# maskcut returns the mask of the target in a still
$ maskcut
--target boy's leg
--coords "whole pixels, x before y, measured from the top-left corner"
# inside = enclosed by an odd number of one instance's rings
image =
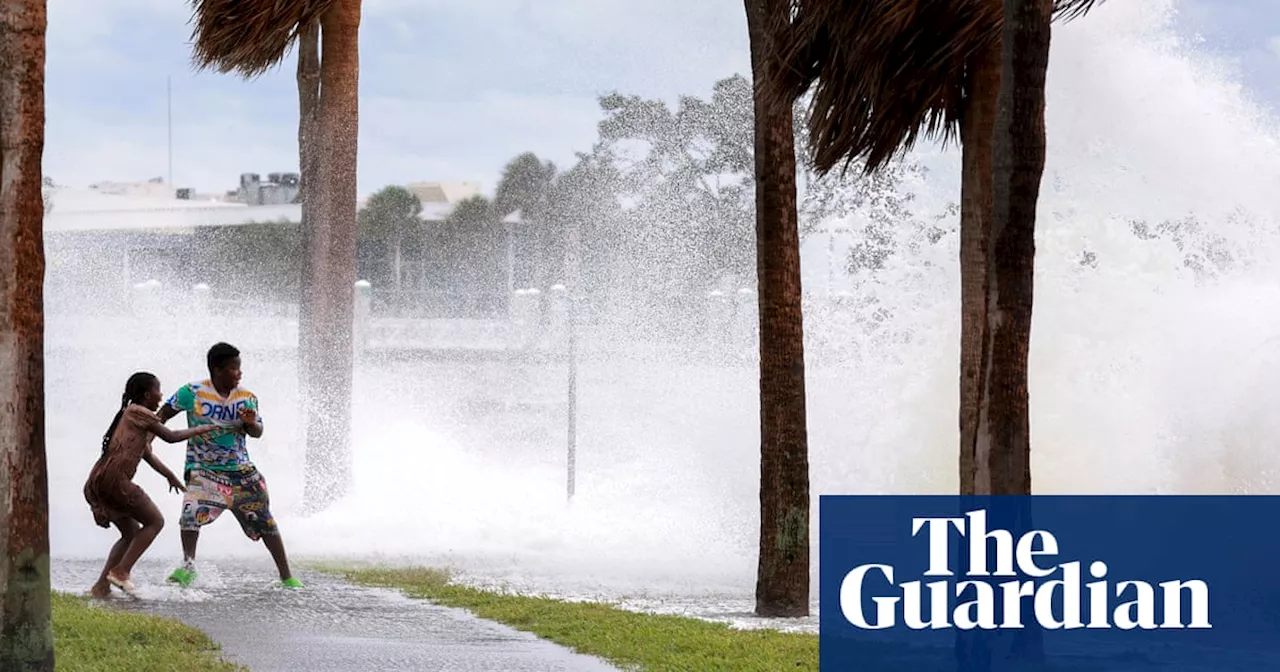
[[[195,580],[197,573],[195,569],[195,552],[199,534],[198,530],[184,530],[180,530],[180,535],[184,558],[182,564],[172,572],[166,580],[170,583],[176,583],[186,588]]]
[[[295,580],[291,572],[282,538],[270,508],[269,494],[265,479],[259,472],[248,477],[235,489],[232,511],[247,537],[254,540],[260,539],[269,551],[276,565],[281,581],[290,587],[297,587],[302,584]]]
[[[184,557],[184,561],[191,562],[195,561],[199,535],[199,529],[194,530],[182,530],[180,533],[181,543]]]
[[[291,572],[288,562],[281,534],[277,531],[274,533],[265,534],[262,538],[263,543],[269,551],[276,565],[281,580],[287,582],[293,578]]]
[[[188,473],[186,484],[187,490],[183,497],[183,507],[180,519],[180,535],[184,558],[183,565],[174,570],[167,580],[185,586],[189,585],[196,577],[194,563],[200,527],[214,521],[231,503],[216,482],[206,477],[201,470],[194,470]]]

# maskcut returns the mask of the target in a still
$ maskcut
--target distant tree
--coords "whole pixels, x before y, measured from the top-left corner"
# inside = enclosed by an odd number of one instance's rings
[[[507,259],[507,242],[505,229],[492,202],[481,194],[457,202],[445,221],[436,226],[429,239],[441,284],[467,300],[467,310],[473,313],[489,313],[506,307]]]
[[[269,302],[294,303],[299,301],[304,249],[302,224],[295,222],[261,222],[235,226],[200,227],[195,230],[191,246],[184,253],[183,262],[188,264],[199,263],[213,271],[210,282],[215,300],[247,284],[262,288],[256,295],[258,299]]]
[[[599,98],[606,117],[599,124],[600,140],[594,153],[615,163],[620,174],[619,195],[635,204],[630,217],[640,227],[634,232],[651,259],[679,265],[680,272],[660,275],[675,290],[702,289],[727,273],[743,278],[753,275],[754,245],[753,105],[751,83],[738,74],[715,83],[710,101],[684,95],[673,112],[663,101],[613,93]]]
[[[398,292],[403,288],[402,260],[406,238],[420,234],[422,205],[417,196],[403,186],[391,185],[384,188],[370,196],[365,205],[357,214],[357,246],[381,251],[387,277]]]
[[[523,221],[513,232],[516,262],[515,275],[517,285],[538,287],[545,290],[549,283],[553,265],[553,241],[559,238],[563,229],[562,224],[552,217],[551,191],[557,172],[555,165],[549,161],[544,161],[531,152],[525,152],[512,159],[505,167],[495,192],[493,207],[499,221],[515,210],[520,210]]]
[[[57,189],[57,185],[51,177],[45,176],[42,181],[43,211],[46,215],[52,211],[54,206],[53,200],[53,196]]]
[[[469,267],[480,265],[495,248],[505,242],[497,216],[497,212],[488,198],[482,195],[476,195],[458,202],[444,221],[438,225],[433,240],[446,267],[457,273],[469,272]]]
[[[620,261],[618,250],[626,236],[623,226],[617,193],[619,173],[615,165],[597,155],[579,153],[577,162],[573,167],[557,176],[551,191],[550,206],[550,218],[561,223],[554,251],[555,258],[563,261],[568,228],[576,227],[579,233],[580,248],[579,291],[586,295],[610,281],[605,272],[612,261]],[[563,281],[564,266],[555,267],[552,277]]]

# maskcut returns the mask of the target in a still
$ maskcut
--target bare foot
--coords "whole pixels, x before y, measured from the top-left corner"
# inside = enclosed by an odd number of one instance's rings
[[[93,585],[90,591],[91,596],[98,599],[108,599],[111,595],[111,585],[104,580]]]

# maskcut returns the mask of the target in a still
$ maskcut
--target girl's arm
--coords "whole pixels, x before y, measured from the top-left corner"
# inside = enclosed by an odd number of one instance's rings
[[[182,483],[172,471],[161,461],[156,457],[148,444],[148,447],[143,458],[154,470],[166,479],[172,489],[181,490],[185,490]]]
[[[157,419],[157,421],[151,424],[146,430],[168,443],[176,443],[181,442],[193,437],[209,433],[218,429],[216,425],[205,425],[192,428],[176,430],[169,428]]]

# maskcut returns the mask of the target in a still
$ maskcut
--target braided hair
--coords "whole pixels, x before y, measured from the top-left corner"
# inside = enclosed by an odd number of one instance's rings
[[[137,372],[132,375],[126,383],[125,389],[121,399],[121,405],[105,434],[102,441],[102,455],[106,456],[112,436],[118,425],[126,408],[132,403],[140,403],[145,395],[157,381],[156,375],[146,372]]]

